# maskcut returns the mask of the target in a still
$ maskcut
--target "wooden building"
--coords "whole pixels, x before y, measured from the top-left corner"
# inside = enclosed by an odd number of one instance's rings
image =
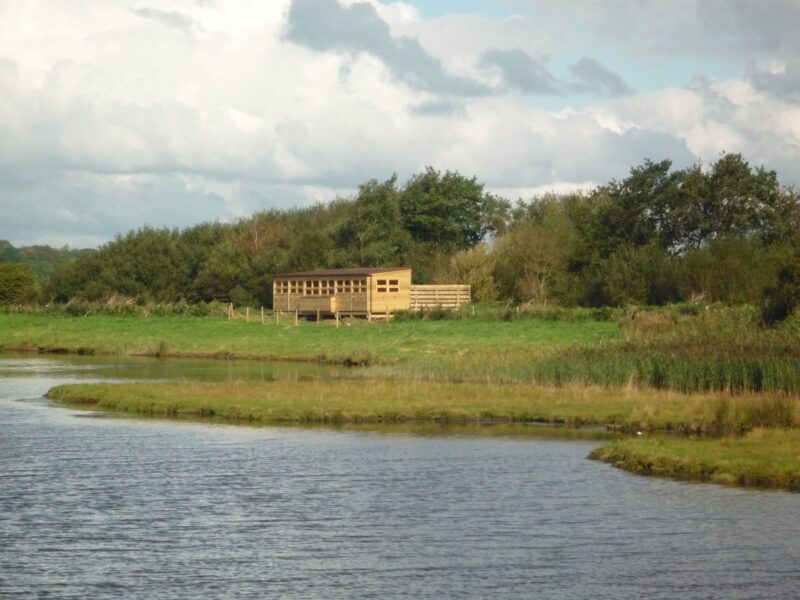
[[[396,311],[410,309],[411,268],[354,268],[350,269],[327,269],[280,274],[275,277],[273,283],[273,306],[275,311],[296,312],[303,315],[322,315],[361,316],[369,318],[386,318]]]
[[[399,310],[455,309],[470,301],[471,290],[469,285],[411,285],[411,268],[355,268],[351,269],[327,269],[279,274],[275,277],[273,283],[273,309],[279,312],[295,312],[301,315],[317,315],[359,316],[369,318],[387,318]]]

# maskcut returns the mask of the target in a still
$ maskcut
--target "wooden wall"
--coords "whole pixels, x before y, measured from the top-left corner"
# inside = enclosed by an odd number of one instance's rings
[[[412,285],[410,291],[410,306],[411,310],[419,310],[439,308],[450,309],[456,309],[463,304],[471,302],[471,285]]]
[[[371,314],[390,314],[398,310],[408,310],[410,306],[411,273],[409,269],[394,271],[370,275],[371,282],[370,289],[371,294],[370,303]]]

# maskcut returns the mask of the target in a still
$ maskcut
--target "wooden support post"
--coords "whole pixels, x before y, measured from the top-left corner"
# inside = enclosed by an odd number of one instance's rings
[[[247,307],[246,308],[246,322],[250,323],[250,310],[249,306]]]
[[[320,322],[320,310],[317,310],[316,313],[316,323],[319,324]]]
[[[340,325],[340,315],[338,309],[335,314],[336,324],[337,329]]]
[[[264,312],[264,308],[265,307],[261,306],[261,323],[263,326],[265,321]]]
[[[294,315],[294,322],[295,326],[298,326],[299,322],[298,321],[298,312],[296,308]]]
[[[279,311],[278,309],[274,309],[275,318],[275,322],[276,326],[279,325]]]

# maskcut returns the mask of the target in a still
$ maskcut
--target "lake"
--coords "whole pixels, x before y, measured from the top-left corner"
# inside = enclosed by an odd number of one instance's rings
[[[51,386],[69,381],[310,377],[319,378],[346,376],[342,369],[305,364],[0,356],[0,596],[12,598],[348,598],[427,597],[530,598],[797,598],[800,581],[800,494],[729,488],[639,477],[584,458],[599,443],[592,434],[555,440],[552,431],[535,427],[398,430],[335,430],[322,428],[244,427],[161,420],[120,418],[57,407],[41,396]]]

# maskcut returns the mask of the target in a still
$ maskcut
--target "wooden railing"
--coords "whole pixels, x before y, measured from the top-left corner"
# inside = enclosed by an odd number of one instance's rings
[[[412,285],[410,289],[410,306],[411,310],[420,310],[437,308],[452,309],[456,309],[463,304],[470,302],[471,296],[471,285]]]

